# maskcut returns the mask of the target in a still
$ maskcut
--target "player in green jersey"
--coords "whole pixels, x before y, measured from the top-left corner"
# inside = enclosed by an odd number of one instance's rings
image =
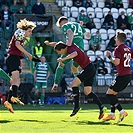
[[[84,47],[83,36],[86,35],[89,39],[90,35],[89,33],[86,33],[86,31],[81,24],[80,24],[76,22],[68,22],[68,18],[64,16],[63,16],[59,18],[56,24],[59,28],[60,26],[63,32],[66,36],[66,45],[71,46],[72,44],[76,44],[78,47],[84,51]],[[55,77],[54,84],[52,88],[52,91],[55,92],[57,91],[57,87],[58,87],[59,80],[63,72],[63,69],[64,67],[71,59],[64,61],[61,63],[60,62],[57,68],[55,73]],[[79,65],[77,63],[73,62],[72,67],[73,74],[76,75],[78,72],[78,67]],[[57,43],[55,42],[53,42],[49,43],[48,41],[45,41],[46,46],[47,45],[53,46]],[[64,57],[68,55],[66,55],[61,56]]]

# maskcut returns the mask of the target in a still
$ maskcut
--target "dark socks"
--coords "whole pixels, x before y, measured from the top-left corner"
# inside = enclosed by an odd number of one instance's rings
[[[17,88],[19,88],[15,85],[12,85],[12,91],[13,89],[12,94],[12,96],[17,97]]]
[[[79,106],[79,91],[78,87],[72,87],[74,98],[74,108],[78,108]]]
[[[11,103],[12,91],[13,90],[9,90],[8,96],[7,99],[8,102]]]
[[[98,106],[100,110],[104,107],[102,103],[98,97],[94,92],[90,92],[92,93],[88,94],[89,97],[93,99],[93,100]]]
[[[111,105],[115,107],[120,111],[123,109],[119,103],[117,98],[116,95],[110,94],[106,94],[106,96],[107,96],[109,100]]]
[[[112,105],[111,106],[111,112],[114,113],[115,113],[115,111],[116,107]]]

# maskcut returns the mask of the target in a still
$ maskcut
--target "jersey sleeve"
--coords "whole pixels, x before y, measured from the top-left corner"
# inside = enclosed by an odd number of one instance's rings
[[[68,47],[67,53],[70,54],[76,51],[77,50],[73,47],[69,46]]]
[[[121,53],[119,49],[117,49],[119,48],[115,49],[114,56],[115,58],[119,58],[120,60],[121,56]]]
[[[131,50],[131,57],[133,60],[133,50]]]

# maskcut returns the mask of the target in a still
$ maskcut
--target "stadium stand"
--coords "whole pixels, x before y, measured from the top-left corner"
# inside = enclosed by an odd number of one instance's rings
[[[92,18],[94,18],[93,20],[96,26],[96,28],[90,29],[92,30],[86,29],[91,35],[95,34],[98,29],[100,33],[103,41],[104,42],[102,42],[100,51],[96,51],[96,52],[89,50],[89,42],[91,37],[89,38],[88,39],[85,35],[84,38],[84,43],[85,51],[88,56],[90,56],[92,62],[96,61],[96,57],[100,55],[104,59],[105,63],[105,67],[107,68],[108,72],[108,74],[104,75],[100,75],[102,74],[96,76],[96,81],[94,90],[98,93],[104,93],[104,95],[107,88],[107,87],[114,78],[116,76],[110,72],[113,70],[111,69],[112,65],[109,59],[105,56],[106,54],[106,47],[108,43],[110,38],[115,35],[115,33],[122,29],[117,29],[117,25],[116,24],[115,29],[110,29],[106,30],[102,28],[101,28],[104,18],[110,10],[112,14],[115,22],[115,24],[118,17],[122,10],[123,11],[128,15],[132,13],[133,9],[132,8],[128,8],[129,5],[128,0],[122,0],[123,2],[124,8],[116,9],[118,8],[111,8],[111,9],[104,7],[105,1],[103,0],[92,0],[94,6],[85,8],[86,7],[75,7],[72,0],[42,0],[43,3],[46,7],[46,14],[51,14],[55,17],[54,18],[53,24],[54,22],[54,25],[59,16],[63,15],[67,17],[68,17],[69,21],[74,22],[78,21],[77,20],[78,15],[81,10],[84,9],[87,15],[92,14]],[[53,49],[45,46],[46,50],[46,54],[47,58],[52,70],[52,74],[49,78],[48,82],[48,86],[50,89],[53,84],[54,76],[55,69],[57,65],[56,59],[58,56],[53,50]],[[6,49],[9,41],[8,39],[10,39],[13,33],[14,29],[11,31],[4,29],[0,28],[0,41],[2,50]],[[33,83],[33,80],[31,74],[29,77],[30,67],[30,63],[25,59],[23,60],[24,68],[25,68],[22,74],[21,75],[21,81],[24,82],[29,82],[29,81]],[[46,39],[49,39],[53,41],[57,41],[59,38],[63,38],[61,33],[58,33],[54,31],[52,31],[52,39],[50,36],[44,37],[45,39],[42,39],[42,43]],[[31,14],[32,6],[34,3],[35,5],[36,0],[30,0],[27,7],[24,7],[26,11],[27,14]],[[126,94],[124,101],[128,96],[129,100],[131,100],[131,91],[133,91],[131,87],[133,84],[133,80],[129,85]],[[14,13],[18,12],[17,11],[19,6],[15,6],[11,3],[10,10]],[[125,29],[124,32],[133,34],[133,30]],[[4,5],[0,6],[0,10],[2,10]],[[33,41],[29,42],[31,44],[36,42]],[[122,92],[123,98],[125,92]],[[25,77],[24,75],[27,73],[28,73]],[[15,21],[14,18],[13,16],[13,20]],[[50,11],[49,7],[51,7]],[[101,89],[98,88],[102,87],[101,88]]]

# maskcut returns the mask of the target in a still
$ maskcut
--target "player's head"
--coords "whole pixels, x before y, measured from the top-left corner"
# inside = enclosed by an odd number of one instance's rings
[[[64,16],[61,16],[58,20],[56,24],[58,27],[63,27],[61,26],[68,22],[68,18]]]
[[[31,33],[32,35],[32,30],[37,26],[31,21],[29,21],[25,19],[21,20],[19,20],[21,21],[17,23],[17,28],[20,29],[24,30],[25,31],[25,35],[26,37],[30,37]]]
[[[126,34],[124,32],[120,31],[119,30],[116,34],[116,43],[117,45],[121,44],[125,44],[124,43],[126,39]]]
[[[66,54],[67,50],[67,45],[61,41],[60,41],[57,43],[56,44],[54,48],[57,53],[62,55]]]
[[[40,59],[43,64],[46,60],[45,55],[43,53],[42,56],[41,55]]]

